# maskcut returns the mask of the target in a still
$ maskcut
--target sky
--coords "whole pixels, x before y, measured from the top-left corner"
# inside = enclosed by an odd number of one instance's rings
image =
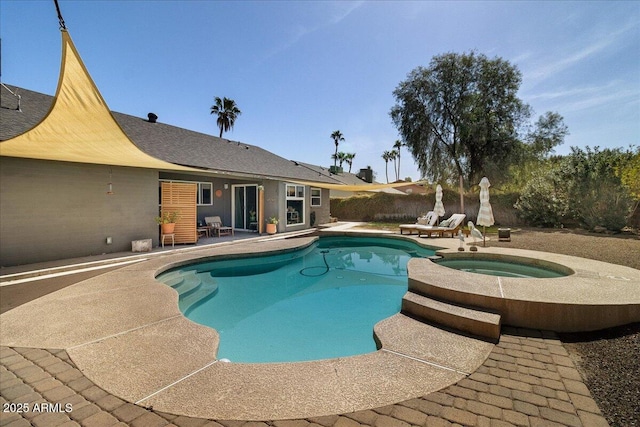
[[[234,99],[242,112],[231,131],[223,137],[261,147],[288,159],[330,167],[335,146],[330,134],[339,129],[345,137],[338,150],[355,154],[352,173],[371,165],[379,182],[386,182],[383,155],[400,137],[388,114],[395,103],[392,91],[418,66],[428,66],[434,56],[450,52],[467,53],[471,51],[507,60],[523,73],[519,97],[533,108],[532,122],[549,110],[562,115],[570,133],[555,154],[568,154],[571,147],[627,148],[640,145],[640,1],[529,2],[525,1],[248,1],[58,0],[68,30],[84,62],[111,110],[145,118],[153,111],[161,122],[217,136],[216,116],[209,114],[216,96]],[[54,0],[0,0],[1,82],[52,95],[56,92],[61,56],[61,41]],[[420,174],[407,149],[402,149],[400,178],[420,179]],[[388,168],[390,181],[395,179],[392,162]]]

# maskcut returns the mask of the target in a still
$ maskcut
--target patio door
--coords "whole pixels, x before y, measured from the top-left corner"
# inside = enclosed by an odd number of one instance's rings
[[[233,219],[232,227],[239,230],[253,231],[257,230],[258,200],[258,184],[251,184],[249,185],[233,185],[233,197],[232,201]]]

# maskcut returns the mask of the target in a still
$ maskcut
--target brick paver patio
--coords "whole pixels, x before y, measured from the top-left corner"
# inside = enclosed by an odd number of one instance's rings
[[[51,427],[61,426],[106,427],[110,426],[247,427],[273,426],[280,427],[355,427],[362,425],[376,427],[443,426],[574,426],[595,427],[608,425],[564,347],[555,334],[551,332],[517,329],[505,327],[500,340],[482,366],[465,379],[438,392],[388,406],[345,414],[284,421],[231,421],[198,419],[157,412],[122,400],[97,387],[78,370],[64,350],[1,347],[0,352],[0,393],[3,410],[0,414],[0,427],[38,426]]]

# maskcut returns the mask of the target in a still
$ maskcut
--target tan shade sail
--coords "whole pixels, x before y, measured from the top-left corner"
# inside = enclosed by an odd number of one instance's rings
[[[62,29],[62,61],[57,91],[50,110],[43,120],[29,131],[16,137],[0,143],[0,155],[4,156],[61,161],[149,168],[165,170],[193,171],[197,169],[177,165],[157,159],[138,149],[122,130],[113,117],[108,107],[86,69],[67,31]]]
[[[399,182],[387,184],[369,184],[355,185],[335,184],[301,181],[290,181],[293,183],[331,190],[335,190],[353,192],[374,191],[389,188],[401,187],[413,184],[414,185],[418,184],[419,185],[424,183],[423,181],[413,182]]]

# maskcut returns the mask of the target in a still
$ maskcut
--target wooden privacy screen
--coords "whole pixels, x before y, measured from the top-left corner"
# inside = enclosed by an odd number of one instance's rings
[[[161,216],[166,212],[179,212],[179,218],[176,223],[175,232],[175,243],[197,243],[197,187],[195,183],[183,183],[161,182]]]

